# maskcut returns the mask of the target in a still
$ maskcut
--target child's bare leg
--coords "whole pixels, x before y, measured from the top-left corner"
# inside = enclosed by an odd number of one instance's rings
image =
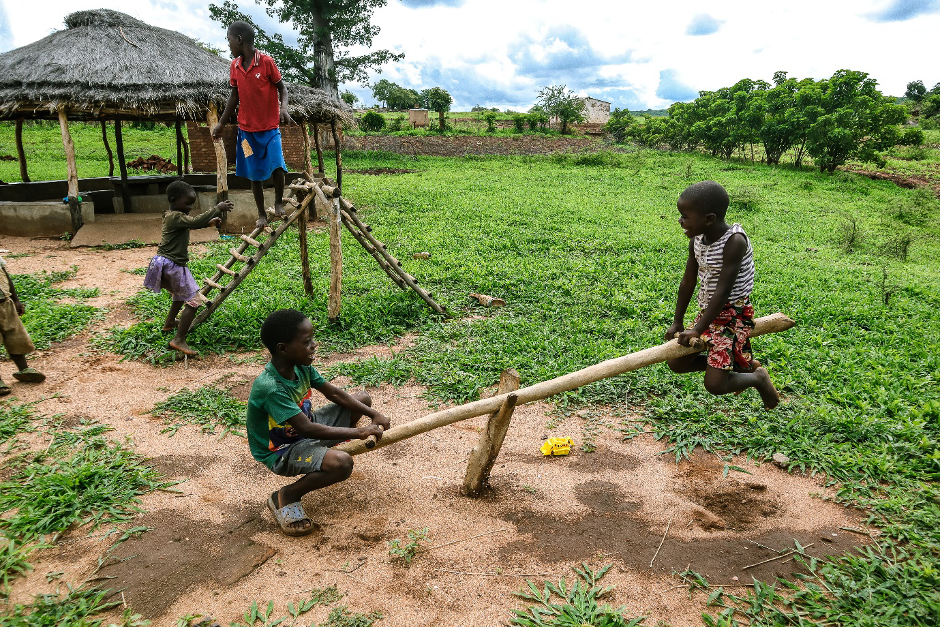
[[[707,370],[707,359],[705,354],[701,353],[696,353],[691,355],[687,355],[666,361],[669,367],[674,373],[680,373],[701,372]]]
[[[9,354],[11,359],[20,371],[24,370],[29,367],[25,355]]]
[[[284,217],[285,213],[283,207],[283,199],[285,179],[285,172],[280,168],[276,168],[272,175],[274,186],[275,201],[274,208],[274,213],[276,217]]]
[[[188,304],[183,308],[183,312],[180,316],[176,329],[176,333],[173,339],[170,340],[169,347],[190,356],[194,356],[198,353],[191,349],[186,342],[186,337],[195,317],[196,309]]]
[[[704,382],[705,387],[711,394],[720,395],[739,392],[752,387],[756,388],[762,399],[766,409],[773,409],[779,402],[779,397],[766,369],[760,366],[753,372],[749,373],[729,371],[711,367],[707,367]]]
[[[176,317],[185,302],[182,301],[172,301],[169,311],[161,331],[167,332],[171,331],[177,327],[177,322]]]
[[[353,469],[353,458],[343,451],[329,450],[324,457],[320,471],[306,474],[297,481],[280,489],[278,493],[278,508],[300,501],[303,496],[309,492],[329,486],[349,478]],[[290,526],[297,529],[307,529],[312,523],[308,520],[293,522]]]
[[[264,190],[262,181],[252,181],[251,185],[253,196],[255,201],[258,214],[258,219],[256,222],[256,227],[263,227],[267,225],[267,216],[264,205]]]

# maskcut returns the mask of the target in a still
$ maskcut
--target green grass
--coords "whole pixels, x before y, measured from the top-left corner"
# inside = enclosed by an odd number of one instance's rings
[[[10,613],[0,614],[0,627],[98,627],[102,621],[92,617],[120,605],[120,601],[107,602],[108,591],[98,589],[81,587],[74,589],[69,589],[65,595],[55,594],[37,595],[31,604],[18,604],[11,608]],[[121,626],[142,625],[147,623],[123,621]]]
[[[174,435],[179,428],[186,424],[200,425],[204,433],[216,434],[217,430],[221,430],[220,438],[228,434],[245,435],[246,404],[230,395],[228,391],[212,386],[204,386],[194,391],[185,389],[156,404],[151,413],[155,416],[164,418],[166,426],[161,432]]]
[[[34,275],[11,275],[19,300],[26,306],[22,321],[36,348],[40,350],[47,348],[54,342],[59,342],[82,332],[99,313],[95,307],[85,303],[84,299],[97,297],[100,291],[96,288],[59,288],[54,285],[74,277],[78,268],[74,265],[70,271],[48,272],[44,271]],[[64,297],[74,302],[60,302]],[[6,355],[3,350],[0,355]]]

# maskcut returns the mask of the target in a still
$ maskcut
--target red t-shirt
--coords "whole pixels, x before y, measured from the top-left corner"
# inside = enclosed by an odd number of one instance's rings
[[[237,88],[239,100],[237,119],[239,128],[248,132],[259,132],[278,128],[280,119],[280,99],[276,84],[281,81],[282,77],[274,61],[271,57],[256,50],[254,58],[247,71],[242,66],[241,57],[234,59],[230,67],[230,85]]]

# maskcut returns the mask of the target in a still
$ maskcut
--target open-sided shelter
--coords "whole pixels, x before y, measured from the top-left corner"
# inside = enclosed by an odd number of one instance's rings
[[[72,13],[65,18],[66,28],[20,48],[0,54],[0,119],[14,119],[21,179],[30,181],[22,143],[23,120],[59,120],[68,166],[68,194],[73,233],[83,224],[78,195],[78,178],[74,146],[69,132],[68,121],[101,121],[104,140],[110,156],[104,122],[113,121],[122,183],[121,191],[125,208],[130,206],[121,128],[122,121],[140,120],[176,123],[178,169],[182,166],[183,138],[181,120],[216,122],[229,94],[229,62],[188,37],[173,31],[155,27],[118,11],[99,9]],[[350,120],[349,107],[323,91],[292,83],[289,87],[289,114],[303,125],[305,141],[308,136],[307,123],[341,124]],[[226,161],[223,144],[217,141],[217,192],[224,196],[227,190]]]

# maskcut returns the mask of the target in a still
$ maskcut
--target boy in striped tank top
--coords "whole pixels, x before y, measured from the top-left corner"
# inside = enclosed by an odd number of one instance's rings
[[[779,397],[766,369],[752,358],[749,334],[754,327],[752,306],[749,300],[754,281],[754,267],[752,250],[748,237],[739,224],[728,225],[724,220],[730,199],[725,189],[715,181],[703,181],[684,189],[678,200],[679,222],[690,242],[685,272],[679,286],[674,321],[667,331],[666,341],[676,337],[681,346],[689,346],[694,338],[700,337],[709,343],[708,352],[685,356],[667,361],[671,370],[678,373],[705,372],[704,384],[707,391],[716,395],[741,392],[748,388],[756,388],[768,410],[778,405]],[[691,328],[685,329],[684,318],[698,280],[699,285],[698,298],[699,312]]]

